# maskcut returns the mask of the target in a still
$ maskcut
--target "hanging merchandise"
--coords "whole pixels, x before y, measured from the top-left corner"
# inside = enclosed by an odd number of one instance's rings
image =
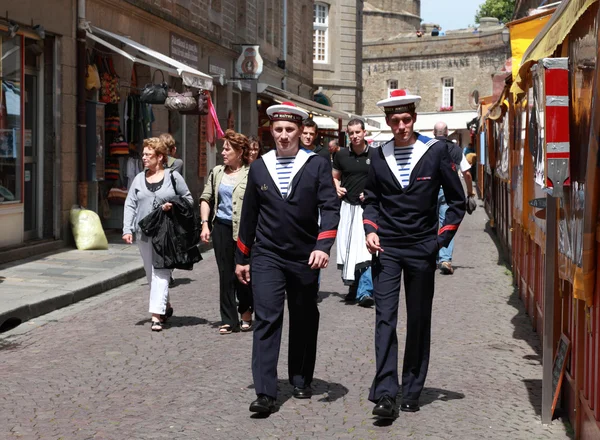
[[[101,83],[99,74],[97,66],[93,63],[93,59],[91,54],[89,50],[86,50],[87,65],[86,70],[86,75],[85,86],[86,90],[90,91],[94,89],[100,89]]]
[[[115,134],[121,131],[120,126],[120,119],[118,105],[116,104],[106,104],[105,109],[105,131],[110,132]]]
[[[205,91],[200,91],[196,97],[196,104],[192,110],[184,111],[179,111],[183,115],[208,115],[208,108],[207,95]]]
[[[212,119],[212,123],[214,128],[214,134],[216,139],[220,139],[225,135],[220,125],[216,111],[211,99],[210,95],[207,95],[208,106],[210,119]],[[211,122],[209,119],[209,125]]]
[[[105,180],[118,180],[120,176],[120,172],[118,158],[114,157],[107,156],[105,170]]]
[[[165,82],[164,78],[164,74],[159,70],[155,70],[153,76],[152,83],[146,84],[142,90],[140,98],[141,102],[149,104],[164,104],[167,98],[168,92],[168,86]],[[160,73],[162,77],[162,81],[159,85],[154,83],[154,79],[157,72],[161,72]]]
[[[118,89],[119,78],[114,69],[112,58],[97,56],[97,63],[100,67],[100,78],[101,86],[99,90],[100,94],[99,100],[100,102],[116,104],[120,101],[120,97]]]
[[[124,135],[120,134],[115,137],[113,141],[109,146],[109,151],[110,155],[114,156],[129,155],[129,144],[125,140]]]
[[[107,197],[107,198],[110,204],[113,204],[124,205],[128,192],[127,188],[122,188],[114,187],[109,190]]]
[[[194,98],[192,92],[188,91],[189,92],[180,93],[172,90],[168,92],[168,96],[164,104],[166,109],[176,111],[189,111],[194,110],[197,106],[197,102]]]

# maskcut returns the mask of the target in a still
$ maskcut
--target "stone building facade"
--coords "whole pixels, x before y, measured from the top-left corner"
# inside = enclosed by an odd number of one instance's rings
[[[314,40],[312,44],[325,44],[324,49],[321,45],[318,53],[314,48],[312,65],[313,69],[315,92],[323,95],[327,98],[327,103],[337,110],[353,113],[359,113],[362,109],[362,42],[361,37],[363,26],[363,0],[326,0],[315,2],[314,9],[320,13],[315,15],[315,20],[326,21],[325,27],[319,23],[313,23]],[[326,34],[320,30],[325,30]]]
[[[502,28],[495,28],[475,34],[471,31],[451,33],[443,37],[424,36],[419,39],[412,35],[383,42],[364,43],[363,52],[363,78],[364,90],[362,114],[373,114],[378,112],[376,102],[387,96],[392,89],[403,88],[423,97],[419,108],[421,112],[454,111],[477,109],[477,96],[483,97],[492,94],[492,75],[503,67],[507,56],[507,48],[502,39]]]
[[[363,41],[383,40],[397,35],[402,32],[413,31],[419,28],[421,21],[420,15],[421,5],[421,0],[367,0],[364,5],[363,36]]]
[[[508,54],[508,46],[503,42],[502,32],[504,28],[496,19],[483,19],[479,28],[446,31],[444,35],[431,36],[432,24],[420,24],[420,1],[404,0],[396,7],[397,2],[382,0],[369,0],[369,13],[365,5],[365,29],[363,41],[363,105],[362,114],[373,115],[379,112],[375,102],[388,96],[391,89],[402,88],[423,97],[419,108],[420,112],[461,111],[477,109],[478,98],[492,94],[492,76],[503,67]],[[383,21],[384,16],[394,25],[387,28]],[[425,34],[419,38],[415,32],[419,29],[425,29]]]
[[[9,3],[3,14],[19,25],[23,43],[34,51],[24,51],[26,64],[32,60],[30,52],[38,55],[39,79],[44,81],[44,101],[39,116],[45,127],[39,138],[44,144],[39,150],[38,168],[44,171],[34,175],[25,165],[25,172],[19,172],[19,166],[12,166],[16,171],[9,175],[5,167],[0,170],[0,179],[10,183],[19,182],[19,191],[9,203],[4,203],[5,197],[0,197],[0,221],[4,225],[0,234],[0,248],[25,245],[26,240],[49,239],[57,242],[70,241],[69,209],[80,201],[81,172],[77,164],[82,155],[77,135],[77,66],[76,46],[77,12],[82,7],[92,34],[107,41],[112,47],[147,61],[152,58],[115,39],[92,31],[97,28],[117,36],[125,37],[167,57],[177,59],[173,41],[183,41],[194,50],[190,61],[178,60],[212,77],[214,86],[211,94],[222,129],[231,128],[249,135],[257,134],[259,127],[258,91],[268,85],[309,99],[313,98],[312,41],[313,2],[309,0],[288,0],[286,17],[281,0],[48,0],[41,11],[33,0]],[[219,159],[217,144],[208,142],[205,116],[184,116],[157,105],[153,107],[155,121],[152,126],[153,134],[169,131],[174,134],[178,145],[178,154],[185,160],[184,176],[193,194],[197,199],[209,170]],[[110,53],[119,79],[120,102],[136,86],[131,82],[133,62],[115,50],[87,37],[87,48],[103,54]],[[236,78],[235,65],[241,53],[241,44],[259,44],[264,66],[259,80],[241,80]],[[135,64],[138,86],[151,82],[156,68]],[[39,211],[34,232],[25,235],[27,211],[33,208]],[[165,78],[170,87],[182,89],[181,78],[165,69]],[[45,39],[38,44],[33,25],[43,25],[46,32]],[[92,102],[98,97],[86,92],[85,99]],[[27,132],[23,138],[26,149],[31,139]],[[8,23],[0,22],[0,31],[6,32]],[[31,189],[30,177],[37,179],[35,188]],[[110,227],[119,228],[117,217]],[[284,32],[286,28],[287,44],[284,48]],[[98,206],[90,204],[89,209],[98,210]],[[112,213],[118,212],[118,207],[111,206]],[[42,13],[52,9],[53,14]]]

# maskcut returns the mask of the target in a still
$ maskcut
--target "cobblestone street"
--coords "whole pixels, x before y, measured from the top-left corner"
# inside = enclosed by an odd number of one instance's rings
[[[345,292],[334,264],[322,274],[319,347],[312,400],[291,399],[292,388],[287,382],[287,317],[280,362],[279,411],[265,419],[252,417],[247,405],[255,398],[250,367],[252,334],[218,335],[218,281],[215,259],[209,252],[193,272],[175,271],[176,284],[171,297],[176,314],[162,333],[150,332],[147,286],[144,279],[38,318],[0,336],[0,439],[226,439],[251,438],[462,439],[565,439],[570,437],[560,419],[548,427],[540,424],[541,379],[542,375],[539,341],[511,284],[511,274],[499,261],[498,250],[485,230],[486,217],[481,205],[473,216],[467,216],[458,234],[454,256],[455,275],[437,275],[431,362],[420,413],[403,413],[391,424],[378,423],[373,417],[367,395],[375,371],[373,339],[374,310],[343,303]],[[405,310],[402,306],[399,336],[403,349]]]

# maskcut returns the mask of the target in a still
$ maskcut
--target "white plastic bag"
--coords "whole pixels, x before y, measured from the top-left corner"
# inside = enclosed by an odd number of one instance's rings
[[[76,245],[79,250],[108,250],[108,243],[99,217],[95,212],[84,209],[78,206],[73,206],[70,211],[70,221]]]

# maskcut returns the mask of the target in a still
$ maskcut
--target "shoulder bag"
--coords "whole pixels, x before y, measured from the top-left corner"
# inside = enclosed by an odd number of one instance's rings
[[[145,85],[141,92],[140,99],[141,102],[149,104],[164,104],[167,98],[168,86],[165,81],[163,72],[159,70],[155,70],[153,75],[152,82]],[[162,77],[162,82],[157,84],[154,83],[155,76],[158,71]]]

